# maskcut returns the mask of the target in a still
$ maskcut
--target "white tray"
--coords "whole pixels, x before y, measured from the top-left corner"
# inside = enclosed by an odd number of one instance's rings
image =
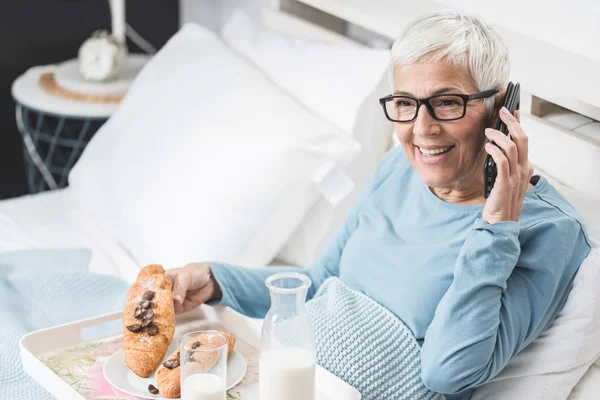
[[[20,341],[21,358],[24,370],[54,396],[61,400],[100,399],[131,399],[132,397],[116,391],[103,380],[102,365],[111,354],[121,348],[121,312],[32,332],[26,335]],[[198,309],[177,317],[177,330],[193,327],[216,329],[223,328],[235,334],[237,338],[236,350],[245,357],[248,365],[247,373],[243,381],[228,392],[228,400],[258,400],[258,352],[262,320],[249,319],[228,308],[203,306]],[[316,400],[361,400],[358,391],[317,364],[316,381]],[[89,337],[94,330],[104,332],[101,337]]]

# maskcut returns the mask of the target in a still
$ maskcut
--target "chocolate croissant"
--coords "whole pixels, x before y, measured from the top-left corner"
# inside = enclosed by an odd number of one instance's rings
[[[179,398],[181,393],[180,372],[181,365],[180,358],[180,352],[177,350],[169,356],[165,362],[159,367],[156,373],[156,377],[159,391],[161,395],[167,398]],[[183,368],[189,369],[188,373],[202,372],[206,372],[215,365],[219,356],[215,353],[205,353],[199,352],[193,354],[194,362],[188,362],[184,364]],[[188,344],[189,347],[196,346],[195,348],[206,349],[216,348],[219,346],[210,342],[204,333],[192,339]],[[219,332],[226,336],[228,341],[228,350],[227,357],[229,357],[235,345],[235,336],[228,332]],[[196,342],[200,344],[195,345]]]
[[[126,304],[122,315],[123,327],[123,347],[126,365],[137,375],[144,378],[149,377],[162,361],[173,338],[175,327],[175,314],[173,302],[171,281],[166,277],[164,268],[159,265],[148,265],[141,270],[136,281],[129,290]]]

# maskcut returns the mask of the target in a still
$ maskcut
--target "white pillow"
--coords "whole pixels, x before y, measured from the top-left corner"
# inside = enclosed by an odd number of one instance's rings
[[[255,64],[274,82],[287,91],[308,108],[326,120],[352,134],[362,145],[361,155],[350,166],[341,169],[356,183],[354,189],[341,203],[332,204],[323,199],[317,202],[277,256],[284,263],[307,266],[317,257],[321,250],[337,232],[375,169],[380,158],[390,146],[390,133],[393,129],[391,122],[387,121],[377,100],[391,92],[387,72],[387,65],[389,58],[389,50],[373,49],[367,47],[324,43],[265,30],[253,23],[252,19],[239,12],[234,14],[222,30],[222,37],[230,46]]]
[[[216,260],[243,265],[263,265],[269,263],[319,196],[311,185],[312,174],[325,162],[347,164],[355,157],[360,147],[354,139],[312,114],[276,86],[210,32],[196,25],[187,24],[161,50],[140,73],[118,110],[93,138],[69,177],[71,188],[82,207],[95,216],[142,264],[162,263],[169,267],[196,261]]]
[[[323,199],[319,200],[310,210],[303,221],[282,249],[277,255],[278,259],[289,261],[292,265],[309,266],[321,253],[342,227],[348,215],[373,174],[381,157],[390,148],[391,142],[390,133],[394,127],[384,118],[378,99],[388,94],[390,90],[387,76],[385,76],[371,93],[364,99],[363,103],[359,109],[353,133],[355,138],[360,142],[362,150],[361,155],[344,169],[346,173],[355,183],[354,189],[340,204],[334,205]]]

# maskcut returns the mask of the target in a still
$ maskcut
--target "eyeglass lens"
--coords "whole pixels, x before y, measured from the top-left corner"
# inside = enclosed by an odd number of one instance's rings
[[[463,116],[465,104],[463,98],[457,96],[447,95],[441,95],[429,98],[429,103],[436,117],[441,120],[448,119],[455,119]],[[417,100],[409,97],[397,97],[387,100],[385,104],[387,115],[393,120],[400,121],[410,121],[414,119],[418,111]]]

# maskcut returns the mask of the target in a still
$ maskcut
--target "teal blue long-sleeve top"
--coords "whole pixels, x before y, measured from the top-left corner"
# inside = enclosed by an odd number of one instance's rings
[[[312,297],[327,277],[337,276],[348,286],[369,296],[394,313],[412,332],[421,345],[422,381],[432,390],[446,394],[447,399],[468,399],[476,387],[492,379],[519,352],[536,338],[554,319],[567,299],[574,276],[590,249],[585,230],[576,211],[543,177],[526,193],[519,221],[488,224],[481,219],[483,205],[459,205],[445,202],[434,195],[410,165],[400,147],[390,151],[381,161],[370,183],[348,217],[342,229],[319,258],[309,268],[300,270],[314,282],[307,297]],[[251,317],[264,317],[270,306],[270,296],[264,282],[269,275],[283,271],[299,271],[294,267],[273,267],[249,268],[209,262],[213,274],[224,293],[220,303]]]

